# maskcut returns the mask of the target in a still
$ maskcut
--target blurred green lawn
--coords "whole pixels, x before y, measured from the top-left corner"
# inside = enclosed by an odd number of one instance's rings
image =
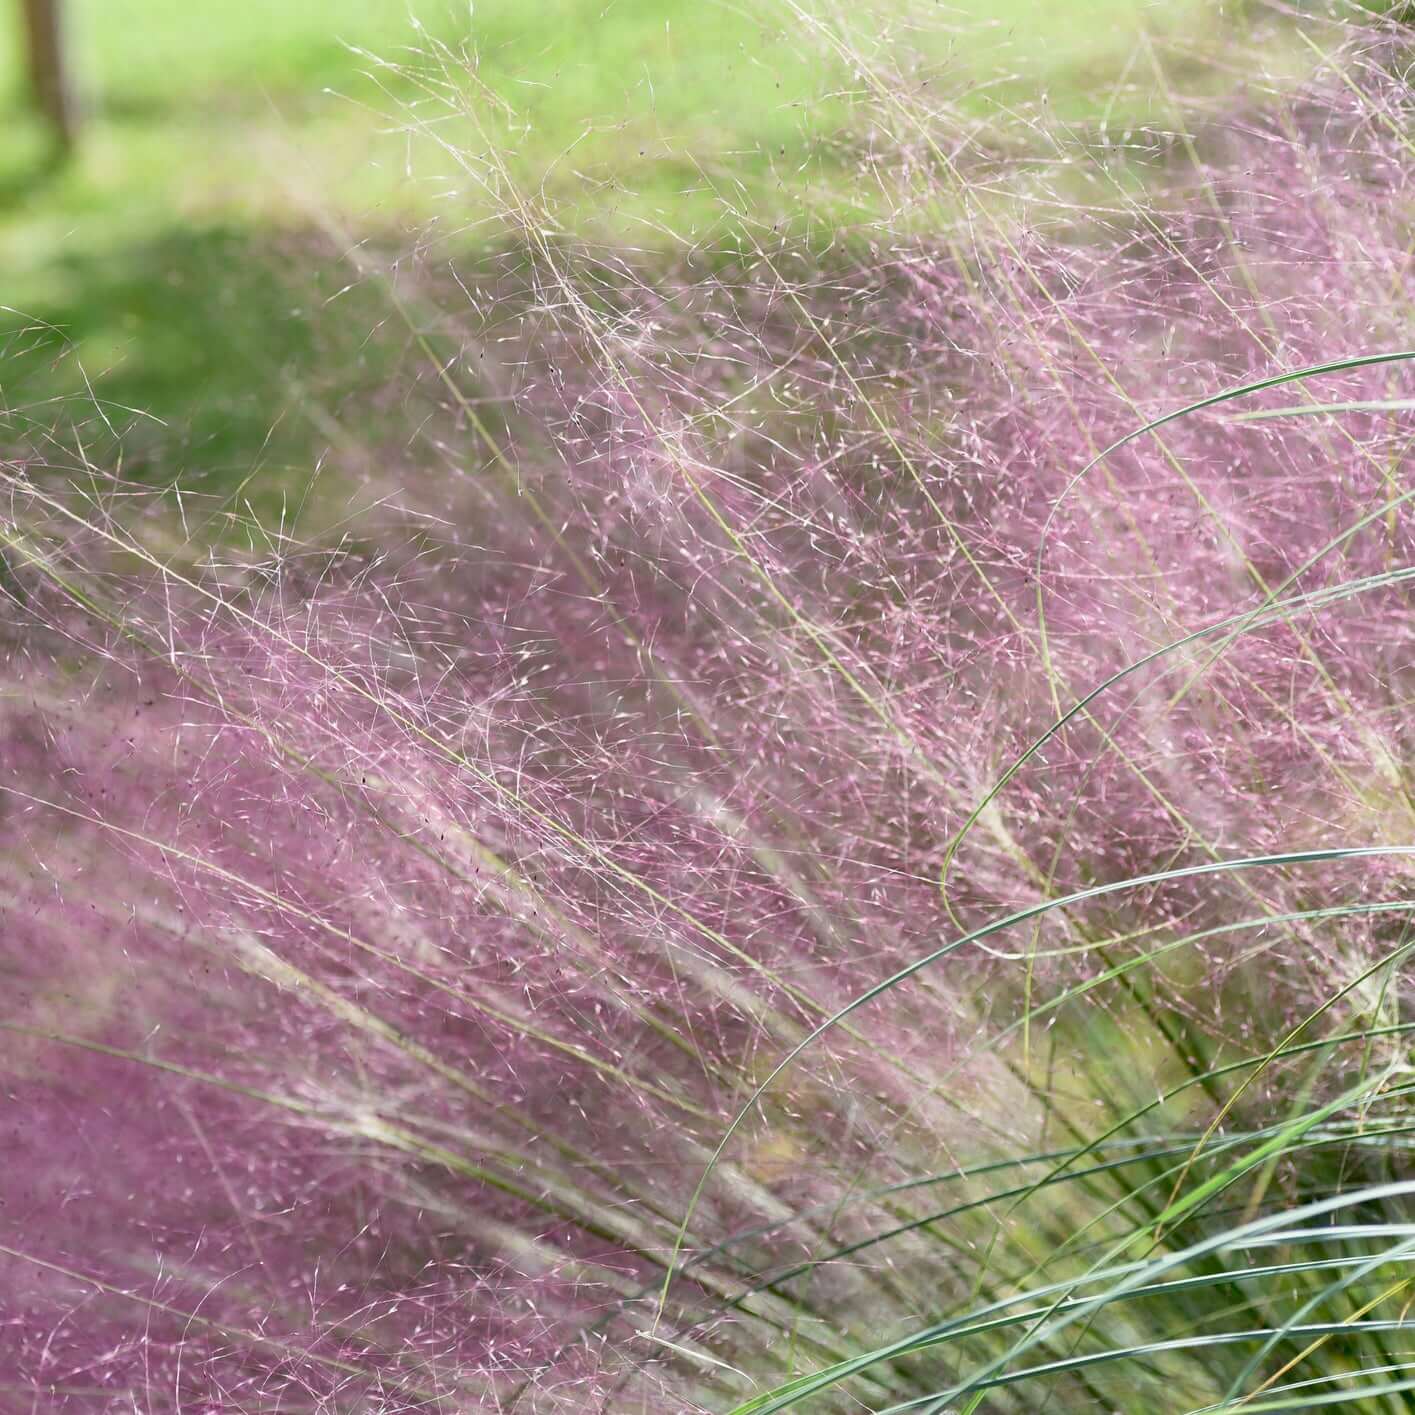
[[[473,241],[497,239],[493,205],[430,139],[399,132],[398,103],[421,99],[420,82],[370,64],[368,54],[411,60],[410,43],[477,57],[450,70],[515,108],[489,132],[518,188],[551,192],[563,221],[600,238],[646,247],[729,235],[726,205],[767,218],[848,201],[855,176],[834,139],[848,119],[849,70],[822,54],[788,0],[478,0],[474,7],[433,0],[68,0],[72,62],[89,111],[78,156],[59,172],[45,167],[41,131],[24,116],[13,22],[0,28],[0,106],[7,136],[0,154],[0,304],[8,308],[0,383],[13,434],[36,438],[80,420],[91,456],[114,457],[122,433],[126,471],[165,482],[297,491],[328,439],[328,417],[359,407],[360,437],[379,438],[372,394],[387,380],[398,343],[372,290],[325,302],[351,280],[351,271],[307,233],[325,220],[362,238],[435,214]],[[955,0],[879,0],[840,8],[862,43],[877,44],[893,27],[955,83],[1015,76],[976,105],[1047,88],[1059,110],[1081,114],[1115,102],[1115,82],[1142,31],[1203,26],[1208,0]],[[474,155],[483,139],[470,121],[441,119],[430,128]],[[435,84],[444,77],[427,59],[415,61]]]

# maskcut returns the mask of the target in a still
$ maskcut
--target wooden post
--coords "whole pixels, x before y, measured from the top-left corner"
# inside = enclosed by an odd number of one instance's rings
[[[36,105],[51,126],[61,150],[66,151],[72,146],[75,134],[76,118],[73,97],[64,63],[61,0],[21,0],[26,34],[29,80]]]

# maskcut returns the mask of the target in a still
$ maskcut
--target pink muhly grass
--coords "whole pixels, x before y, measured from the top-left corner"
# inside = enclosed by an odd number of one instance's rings
[[[1377,46],[1346,55],[1292,102],[1205,126],[1183,152],[1140,134],[1124,162],[1155,166],[1143,198],[1113,152],[1067,137],[1054,173],[962,149],[935,194],[955,215],[945,240],[875,234],[843,257],[765,243],[734,260],[651,271],[527,231],[503,269],[377,273],[413,323],[456,282],[478,298],[421,339],[429,477],[407,491],[401,550],[172,548],[171,526],[116,479],[62,477],[20,448],[5,473],[6,667],[2,709],[7,1160],[0,1182],[0,1370],[54,1409],[722,1410],[770,1382],[850,1359],[946,1318],[1038,1289],[1024,1360],[1009,1326],[866,1364],[849,1390],[867,1409],[912,1408],[1005,1368],[1144,1344],[1143,1314],[1097,1308],[1083,1332],[1054,1304],[1098,1262],[1166,1259],[1232,1224],[1384,1177],[1398,1161],[1359,1136],[1403,1130],[1400,956],[1411,805],[1404,723],[1411,515],[1399,475],[1409,436],[1408,363],[1373,363],[1197,411],[1088,463],[1151,417],[1283,370],[1408,346],[1407,97]],[[1219,1401],[1249,1353],[1221,1348],[1058,1372],[1057,1408],[1162,1410]],[[1325,1278],[1252,1292],[1200,1257],[1163,1333],[1279,1325]],[[878,982],[1008,913],[1095,892],[969,944],[841,1017]],[[1315,857],[1101,892],[1135,878],[1303,851]],[[1243,1188],[1180,1204],[1247,1143]],[[1270,1159],[1259,1137],[1306,1106],[1330,1106]],[[1074,711],[1088,692],[1156,650],[1226,621]],[[1040,1408],[1026,1385],[989,1387],[987,1411]],[[501,402],[495,420],[462,377],[471,368]],[[997,165],[1015,184],[1015,210],[992,196]],[[1307,1342],[1295,1333],[1263,1369],[1270,1375]],[[1357,1350],[1349,1337],[1324,1347],[1334,1371]]]

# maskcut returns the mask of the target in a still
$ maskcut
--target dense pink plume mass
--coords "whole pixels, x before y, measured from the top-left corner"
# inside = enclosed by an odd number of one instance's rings
[[[175,553],[167,511],[117,481],[106,497],[16,448],[6,471],[0,850],[0,1406],[75,1411],[723,1410],[794,1356],[808,1369],[911,1330],[967,1298],[992,1229],[918,1227],[889,1248],[781,1275],[930,1208],[911,1180],[1077,1136],[1087,1102],[1038,1099],[1047,1035],[1066,1009],[1007,1034],[1027,1010],[1171,936],[1398,892],[1406,867],[1392,857],[1193,878],[1096,898],[958,950],[827,1031],[771,1087],[693,1195],[727,1126],[786,1051],[874,982],[1012,909],[1152,871],[1262,853],[1409,842],[1410,516],[1399,469],[1411,436],[1412,365],[1387,362],[1270,390],[1175,421],[1076,474],[1124,433],[1192,400],[1290,368],[1411,343],[1398,293],[1409,285],[1407,99],[1370,58],[1273,113],[1212,123],[1189,155],[1154,134],[1052,171],[977,151],[970,179],[1027,185],[1020,215],[983,196],[958,239],[877,238],[808,262],[777,246],[718,262],[603,264],[597,253],[543,245],[457,272],[500,312],[494,338],[471,308],[449,315],[464,357],[449,365],[497,394],[492,425],[434,388],[429,459],[376,552],[361,543]],[[1139,1008],[1166,1014],[1166,1057],[1259,1051],[1400,929],[1380,914],[1210,937],[1122,996],[1123,977],[1089,996],[1122,1040]],[[1012,761],[1095,686],[1165,644],[1244,613],[1254,616],[1139,668],[1074,717],[973,817]],[[862,1397],[881,1409],[938,1388],[938,1367],[881,1369]],[[1140,1046],[1115,1066],[1152,1095],[1170,1062]],[[420,293],[448,301],[459,287],[429,266]],[[1344,411],[1250,418],[1319,402]]]

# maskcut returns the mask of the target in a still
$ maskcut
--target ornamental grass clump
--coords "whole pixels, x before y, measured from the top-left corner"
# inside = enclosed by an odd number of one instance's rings
[[[6,1163],[0,1173],[0,1363],[12,1399],[68,1410],[928,1411],[1398,1410],[1415,1386],[1409,1348],[1408,991],[1412,799],[1407,724],[1412,563],[1409,108],[1400,31],[1377,31],[1327,62],[1296,96],[1137,126],[1123,142],[1043,121],[968,136],[907,76],[856,55],[894,210],[830,250],[747,226],[735,252],[632,259],[573,242],[488,159],[460,168],[507,203],[501,254],[382,265],[366,246],[349,257],[407,330],[411,476],[396,500],[343,535],[297,536],[156,496],[12,431],[3,477],[4,694],[0,701]],[[443,55],[428,98],[474,123]]]

